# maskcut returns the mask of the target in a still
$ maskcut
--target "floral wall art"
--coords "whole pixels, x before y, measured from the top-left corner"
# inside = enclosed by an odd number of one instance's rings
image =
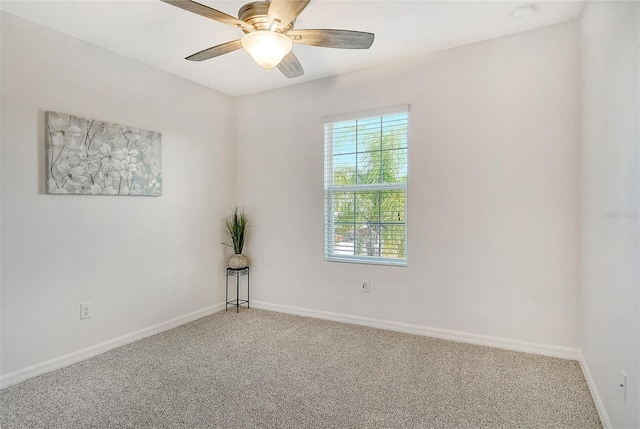
[[[161,155],[161,133],[144,130],[117,124],[53,112],[45,112],[47,164],[47,193],[52,194],[134,195],[155,196],[162,196]]]

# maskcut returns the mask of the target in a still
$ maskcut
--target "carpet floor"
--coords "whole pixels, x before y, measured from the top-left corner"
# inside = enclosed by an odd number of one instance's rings
[[[45,428],[398,428],[415,429],[438,428],[602,428],[601,424],[584,378],[577,362],[460,343],[253,309],[218,313],[75,364],[0,390],[0,421],[2,429]]]

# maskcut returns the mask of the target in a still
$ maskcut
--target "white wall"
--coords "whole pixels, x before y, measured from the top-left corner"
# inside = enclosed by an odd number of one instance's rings
[[[639,427],[638,201],[638,3],[588,2],[580,23],[562,24],[358,72],[250,96],[236,100],[3,12],[1,22],[0,80],[2,87],[0,132],[1,328],[1,370],[3,375],[224,301],[221,220],[235,201],[246,206],[252,224],[246,249],[252,260],[252,298],[265,302],[558,346],[580,347],[613,427]],[[405,268],[331,263],[323,261],[322,116],[384,107],[410,102],[409,266]],[[44,195],[44,113],[48,109],[160,131],[163,135],[164,196],[155,199]],[[93,300],[94,318],[78,321],[79,302]],[[618,375],[621,368],[629,375],[627,404],[621,400]],[[371,294],[358,292],[360,279],[372,280]]]
[[[613,428],[640,428],[640,355],[639,351],[640,319],[639,302],[640,298],[638,266],[640,260],[638,219],[639,207],[639,101],[639,53],[640,19],[638,2],[587,2],[580,23],[582,86],[582,161],[581,300],[581,325],[580,346]],[[619,387],[621,368],[627,373],[627,403],[623,398],[623,390]]]
[[[3,12],[1,40],[2,114],[1,154],[2,302],[2,375],[42,362],[223,302],[224,259],[220,243],[223,239],[222,219],[234,204],[235,99]],[[44,111],[51,110],[162,132],[163,197],[60,196],[44,194]],[[79,321],[79,303],[91,300],[95,306],[93,319]]]
[[[246,205],[253,226],[245,249],[252,261],[252,297],[259,301],[544,344],[577,347],[578,295],[578,56],[576,23],[567,23],[467,46],[380,67],[237,99],[237,203]],[[410,103],[408,268],[324,262],[323,255],[323,139],[320,118],[325,115],[366,110]],[[371,279],[372,293],[364,294],[359,291],[359,280]]]
[[[557,25],[371,69],[250,96],[237,100],[3,12],[1,21],[0,221],[2,265],[0,374],[4,375],[224,301],[221,219],[236,201],[246,206],[252,224],[246,249],[252,260],[252,298],[258,301],[523,341],[580,348],[613,427],[639,427],[638,248],[638,3],[588,2],[581,22]],[[323,261],[322,116],[402,104],[410,103],[409,266],[405,268],[331,263]],[[160,131],[163,135],[164,196],[158,198],[44,195],[44,113],[48,109]],[[622,402],[617,375],[622,368],[629,374],[627,403]],[[79,302],[94,301],[94,318],[79,321]],[[359,280],[371,279],[372,294],[359,293]]]

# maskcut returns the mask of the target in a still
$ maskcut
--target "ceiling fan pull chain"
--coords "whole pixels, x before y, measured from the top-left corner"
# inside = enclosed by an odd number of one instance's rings
[[[279,27],[281,23],[281,21],[275,18],[270,26],[270,31],[276,31]]]

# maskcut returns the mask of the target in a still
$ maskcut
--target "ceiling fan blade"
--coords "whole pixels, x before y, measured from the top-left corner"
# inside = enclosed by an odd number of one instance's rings
[[[295,30],[295,29],[286,33],[289,38],[295,43],[330,48],[355,49],[368,49],[373,43],[375,36],[373,33],[347,30],[321,29],[303,29]]]
[[[306,7],[309,4],[310,0],[271,0],[270,2],[267,19],[269,26],[273,24],[274,20],[280,21],[278,25],[281,29],[285,27],[293,21]]]
[[[298,77],[304,74],[304,71],[297,57],[290,51],[277,66],[280,71],[288,78],[293,78]]]
[[[225,13],[209,7],[191,0],[160,0],[166,3],[194,13],[217,21],[226,24],[237,27],[240,27],[251,32],[255,31],[255,28],[247,23]]]
[[[242,47],[241,40],[235,40],[212,47],[201,51],[187,57],[186,56],[186,60],[195,61],[201,61],[213,58],[227,53],[232,52]]]

